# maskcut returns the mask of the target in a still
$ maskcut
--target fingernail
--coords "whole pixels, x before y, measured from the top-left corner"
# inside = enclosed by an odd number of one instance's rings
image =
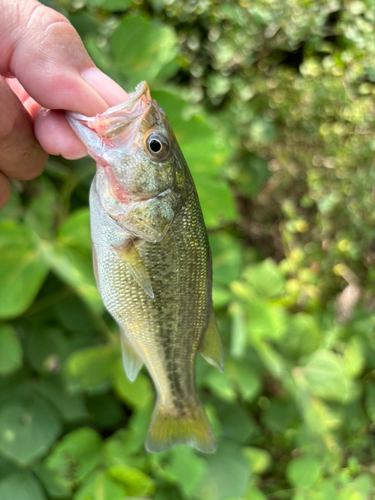
[[[128,94],[115,82],[109,77],[97,68],[95,66],[84,71],[81,75],[84,80],[106,101],[109,106],[114,106],[121,103],[125,101],[129,98]]]

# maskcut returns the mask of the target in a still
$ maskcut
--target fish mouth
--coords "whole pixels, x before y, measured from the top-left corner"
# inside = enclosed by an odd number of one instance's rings
[[[94,131],[100,138],[109,140],[117,136],[127,128],[136,120],[144,115],[151,106],[152,100],[147,82],[143,81],[137,85],[134,92],[129,95],[129,99],[123,103],[110,108],[106,111],[93,117],[89,117],[73,112],[66,112],[67,118],[70,124],[78,135],[85,143],[90,154],[90,150],[84,139],[84,134],[80,133],[80,129],[84,127]]]

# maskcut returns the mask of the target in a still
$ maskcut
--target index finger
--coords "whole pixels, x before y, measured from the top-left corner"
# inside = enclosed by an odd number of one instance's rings
[[[1,17],[0,22],[0,75],[17,77],[28,94],[43,107],[51,109],[61,109],[78,112],[89,116],[103,111],[110,106],[126,100],[127,94],[114,82],[97,70],[84,47],[79,36],[73,27],[63,15],[41,4],[35,0],[0,0]]]

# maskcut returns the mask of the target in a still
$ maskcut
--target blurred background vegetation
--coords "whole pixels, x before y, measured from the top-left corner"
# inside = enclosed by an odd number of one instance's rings
[[[217,453],[206,456],[183,446],[161,454],[146,454],[143,446],[155,395],[145,370],[132,385],[122,371],[117,327],[103,308],[92,274],[87,196],[95,165],[89,157],[75,162],[51,157],[44,174],[34,182],[14,183],[12,198],[0,216],[0,500],[113,500],[149,498],[157,500],[367,500],[375,496],[375,271],[374,204],[375,156],[375,7],[372,0],[221,0],[52,0],[46,3],[64,13],[77,29],[96,64],[130,92],[140,80],[148,80],[154,96],[167,112],[196,182],[210,238],[214,268],[214,303],[227,357],[224,375],[197,359],[197,385],[220,444]]]

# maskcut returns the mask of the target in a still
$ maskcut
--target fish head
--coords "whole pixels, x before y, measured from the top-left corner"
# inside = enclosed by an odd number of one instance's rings
[[[119,205],[151,198],[172,187],[175,181],[175,163],[180,161],[182,155],[168,120],[163,110],[151,97],[149,88],[146,82],[141,82],[136,88],[127,101],[93,117],[88,117],[70,112],[66,113],[68,121],[75,132],[85,145],[89,153],[97,162],[96,186],[103,206],[113,204],[114,199]]]

